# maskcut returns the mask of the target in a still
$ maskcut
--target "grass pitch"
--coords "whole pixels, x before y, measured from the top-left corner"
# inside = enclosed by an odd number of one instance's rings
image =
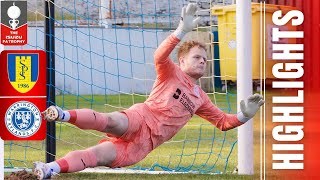
[[[56,178],[61,179],[127,179],[131,178],[136,179],[146,179],[150,178],[159,179],[176,179],[180,178],[195,179],[252,179],[254,176],[245,176],[233,175],[232,172],[237,165],[237,130],[231,130],[227,132],[222,132],[200,117],[195,116],[184,128],[169,141],[151,152],[144,160],[128,168],[133,168],[142,170],[150,167],[156,170],[165,170],[174,169],[177,171],[198,171],[206,173],[210,172],[217,173],[223,173],[222,175],[194,174],[151,175],[137,174],[111,174],[89,173],[80,173],[64,174]],[[61,95],[56,97],[56,103],[65,109],[86,108],[90,108],[100,112],[110,112],[127,108],[133,104],[143,102],[147,97],[140,95],[122,95],[91,95],[83,96]],[[94,131],[87,131],[81,130],[67,123],[56,123],[56,129],[57,151],[57,158],[63,157],[67,153],[73,150],[84,149],[97,143],[100,139],[105,138],[105,134]],[[5,141],[5,167],[32,167],[32,161],[45,161],[45,141],[29,141],[25,142],[13,141]],[[227,112],[236,113],[236,96],[229,94],[216,94],[210,96],[211,100],[220,108]]]

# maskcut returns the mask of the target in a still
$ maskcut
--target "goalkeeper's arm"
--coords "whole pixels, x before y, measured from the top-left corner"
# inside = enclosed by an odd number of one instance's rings
[[[235,114],[227,114],[225,113],[213,104],[209,98],[207,98],[205,103],[197,110],[196,114],[212,123],[214,125],[218,128],[223,131],[228,131],[226,130],[232,129],[239,126],[243,124],[253,117],[259,109],[264,103],[264,100],[263,100],[261,95],[257,94],[253,95],[252,95],[247,98],[247,104],[242,100],[240,104],[241,110],[239,113]]]
[[[197,10],[197,5],[194,3],[190,3],[187,7],[183,7],[182,9],[181,18],[178,28],[168,37],[161,43],[157,49],[154,54],[154,61],[156,68],[157,73],[159,77],[165,77],[170,76],[170,73],[173,72],[174,66],[174,64],[169,57],[170,54],[183,37],[186,34],[194,29],[197,25],[200,19],[199,17],[195,18],[194,16]]]

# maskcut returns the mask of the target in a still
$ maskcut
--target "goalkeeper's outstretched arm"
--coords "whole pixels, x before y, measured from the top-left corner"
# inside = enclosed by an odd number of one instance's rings
[[[169,76],[174,70],[174,64],[170,58],[169,57],[170,54],[183,37],[189,32],[193,30],[197,25],[200,19],[199,17],[197,18],[194,17],[198,7],[195,3],[190,3],[187,7],[183,7],[182,9],[181,18],[178,28],[168,37],[161,43],[157,49],[154,54],[154,61],[158,78],[161,78]]]
[[[214,105],[209,98],[210,97],[207,98],[205,103],[197,110],[196,114],[212,123],[214,125],[219,129],[223,131],[226,131],[234,128],[239,126],[243,124],[252,118],[253,118],[256,113],[259,109],[264,103],[262,96],[258,94],[256,94],[249,96],[246,101],[248,102],[246,104],[244,100],[242,100],[240,104],[241,110],[241,111],[236,114],[227,114],[225,113]]]

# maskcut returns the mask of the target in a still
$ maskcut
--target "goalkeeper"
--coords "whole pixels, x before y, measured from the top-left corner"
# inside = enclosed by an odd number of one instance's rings
[[[50,163],[35,162],[34,167],[34,173],[41,179],[48,178],[57,173],[77,172],[83,170],[88,167],[107,166],[112,168],[121,167],[132,165],[140,161],[144,158],[154,149],[174,136],[192,117],[195,114],[207,120],[221,130],[224,131],[237,127],[243,124],[254,116],[264,102],[261,95],[256,94],[251,96],[245,101],[241,100],[241,111],[236,114],[226,114],[214,105],[206,94],[196,83],[199,78],[203,76],[205,71],[207,58],[206,53],[206,47],[201,43],[193,41],[183,43],[180,47],[178,51],[179,66],[175,65],[168,56],[184,36],[186,34],[194,29],[197,25],[199,18],[195,18],[195,14],[197,10],[197,4],[188,4],[188,7],[183,7],[179,26],[173,33],[162,42],[154,54],[154,60],[157,76],[151,93],[148,99],[143,103],[136,104],[126,110],[120,112],[106,113],[101,113],[88,109],[81,109],[65,111],[55,106],[50,106],[43,114],[46,121],[59,121],[71,123],[82,129],[92,129],[107,133],[112,137],[111,140],[102,142],[97,145],[84,150],[72,151],[62,158]]]

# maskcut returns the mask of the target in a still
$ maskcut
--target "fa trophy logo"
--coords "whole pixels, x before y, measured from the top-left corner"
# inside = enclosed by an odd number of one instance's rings
[[[1,3],[1,12],[0,10],[1,18],[1,39],[0,44],[7,45],[23,45],[27,44],[27,1],[0,1]]]
[[[13,1],[13,5],[10,7],[9,8],[7,11],[7,15],[11,18],[9,21],[9,23],[12,29],[15,30],[16,30],[17,25],[18,27],[19,22],[18,18],[20,17],[21,13],[21,11],[19,7],[15,6],[15,4]]]

